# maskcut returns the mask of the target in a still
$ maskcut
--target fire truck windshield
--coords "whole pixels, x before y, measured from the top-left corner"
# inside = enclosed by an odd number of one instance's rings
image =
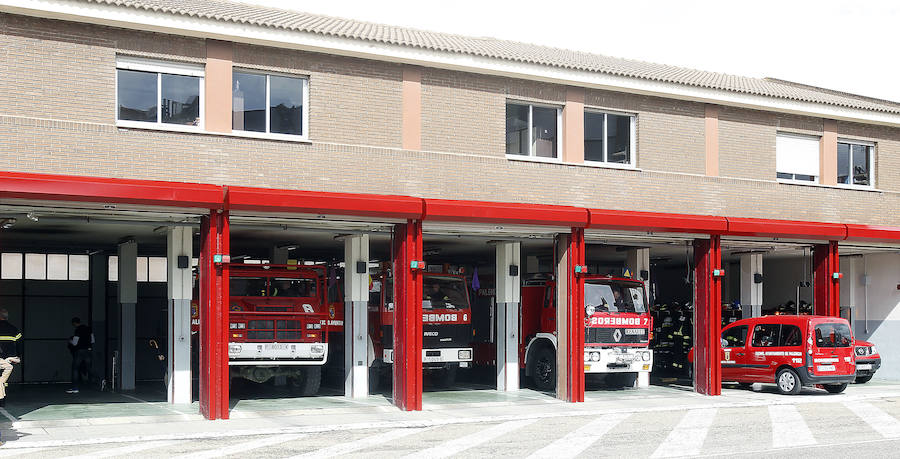
[[[587,281],[585,284],[585,306],[593,306],[597,312],[622,313],[646,313],[646,308],[642,288],[635,286],[630,286],[619,284],[602,283]]]
[[[229,285],[229,292],[230,296],[266,296],[266,282],[265,278],[255,277],[231,277]]]
[[[316,293],[316,280],[309,278],[273,278],[269,279],[261,277],[232,277],[230,281],[230,296],[237,297],[263,297],[267,296],[276,297],[315,297]],[[267,289],[267,279],[269,284]]]
[[[464,280],[462,278],[445,276],[424,276],[423,283],[423,309],[464,309],[468,308],[468,299]]]

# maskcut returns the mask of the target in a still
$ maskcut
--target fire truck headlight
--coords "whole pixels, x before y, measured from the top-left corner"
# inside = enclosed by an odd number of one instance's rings
[[[323,354],[324,352],[324,346],[319,344],[315,344],[317,345],[312,345],[310,349],[312,354]]]
[[[230,329],[237,329],[238,327],[238,323],[230,323]]]
[[[321,329],[321,324],[319,323],[309,323],[305,326],[308,330],[317,329]]]
[[[651,359],[651,352],[649,351],[643,351],[642,354],[642,359],[645,361],[650,361]]]
[[[468,360],[472,358],[472,354],[470,350],[459,350],[458,353],[458,359],[463,360]]]
[[[591,355],[591,360],[595,362],[600,361],[600,353],[598,352],[592,352]]]
[[[239,344],[230,344],[229,347],[229,354],[240,354],[242,350],[242,346]]]
[[[595,312],[596,311],[595,306],[591,305],[587,305],[585,311],[587,316],[592,316]]]
[[[585,352],[584,355],[584,361],[586,362],[590,361],[590,354],[589,352]]]

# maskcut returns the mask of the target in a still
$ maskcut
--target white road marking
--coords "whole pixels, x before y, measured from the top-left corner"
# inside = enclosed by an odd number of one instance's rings
[[[772,444],[773,448],[812,445],[817,443],[805,420],[794,405],[770,405],[768,409],[771,421],[772,433]]]
[[[689,410],[667,437],[658,447],[651,457],[657,458],[666,457],[692,456],[699,454],[718,409],[712,408],[710,409],[699,409]]]
[[[493,439],[536,422],[538,419],[528,419],[524,420],[511,421],[496,425],[492,427],[481,430],[472,434],[448,441],[437,446],[405,456],[405,458],[417,458],[428,459],[449,457],[471,448],[487,442]]]
[[[13,416],[4,408],[0,407],[0,414],[1,414],[12,422],[17,422],[18,420],[17,418]]]
[[[233,455],[257,449],[280,444],[299,439],[305,436],[301,434],[287,434],[283,435],[267,436],[257,440],[241,442],[233,445],[213,450],[202,451],[177,457],[181,459],[197,459],[216,458],[229,455]]]
[[[51,448],[21,448],[19,449],[0,449],[0,458],[16,457],[17,456],[26,454],[30,454],[46,450]]]
[[[570,458],[575,457],[587,449],[592,445],[599,440],[610,430],[630,416],[630,414],[613,414],[601,417],[573,431],[529,456],[529,459],[546,458]]]
[[[855,402],[845,402],[844,405],[867,423],[872,428],[877,431],[885,438],[895,438],[900,437],[900,422],[894,417],[868,402],[857,401]]]
[[[144,451],[155,448],[159,448],[171,445],[177,443],[177,441],[159,441],[157,442],[144,442],[136,444],[133,444],[118,448],[114,448],[100,451],[92,452],[88,454],[77,456],[68,456],[63,459],[81,459],[102,458],[120,456]]]
[[[428,430],[435,428],[433,426],[426,428],[420,428],[398,429],[366,437],[356,441],[335,445],[293,457],[292,459],[309,458],[326,458],[343,455],[392,441]]]

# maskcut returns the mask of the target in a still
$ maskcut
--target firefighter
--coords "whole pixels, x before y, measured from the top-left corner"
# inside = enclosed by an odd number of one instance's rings
[[[87,381],[89,384],[93,376],[92,365],[92,347],[95,341],[91,326],[83,325],[78,317],[72,317],[71,324],[75,328],[74,334],[70,339],[68,345],[73,359],[71,371],[72,383],[72,387],[65,392],[73,395],[79,393],[79,380],[81,380],[81,368],[86,366],[87,376]]]
[[[0,406],[5,405],[6,388],[8,380],[13,370],[13,363],[20,363],[20,359],[22,344],[22,335],[16,327],[8,322],[9,312],[4,308],[0,310],[0,369],[2,369],[2,373],[0,373]]]

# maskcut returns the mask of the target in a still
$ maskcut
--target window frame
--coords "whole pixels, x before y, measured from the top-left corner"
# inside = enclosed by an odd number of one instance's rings
[[[636,122],[637,114],[591,107],[585,107],[584,113],[603,114],[603,161],[584,160],[585,165],[601,167],[631,169],[636,169]],[[625,116],[630,118],[630,135],[629,144],[630,154],[629,163],[616,163],[608,162],[608,126],[607,115]],[[582,141],[586,141],[586,136]],[[586,125],[584,130],[586,133]]]
[[[205,66],[201,64],[154,60],[127,56],[117,56],[115,70],[115,94],[114,115],[116,126],[121,127],[186,132],[205,132]],[[157,81],[157,121],[153,122],[126,120],[119,119],[119,85],[118,70],[126,70],[156,73]],[[199,81],[198,95],[199,113],[199,123],[195,126],[182,125],[162,122],[161,98],[162,94],[162,74],[198,77]]]
[[[775,178],[778,183],[809,185],[821,185],[821,179],[820,172],[813,176],[815,180],[801,180],[794,178],[779,178],[777,174],[789,172],[778,172],[778,158],[777,137],[782,136],[805,139],[809,140],[816,139],[821,143],[822,135],[805,134],[786,131],[776,131],[776,159],[775,170],[776,174]],[[818,165],[817,169],[821,170],[821,158],[817,156]],[[795,173],[790,173],[794,176],[799,175]]]
[[[875,189],[875,155],[877,146],[875,142],[851,139],[847,138],[837,138],[837,144],[843,143],[851,145],[859,145],[869,147],[868,149],[869,177],[869,185],[859,185],[852,183],[852,172],[850,175],[851,179],[851,183],[847,184],[837,183],[837,187],[864,190],[871,190]],[[849,162],[852,171],[853,157],[852,148],[851,146]],[[838,175],[840,175],[840,171],[838,170]]]
[[[557,163],[562,163],[563,149],[563,145],[562,138],[563,134],[562,117],[562,106],[544,103],[507,99],[504,105],[505,110],[507,105],[527,105],[529,114],[528,121],[528,155],[523,154],[505,153],[507,159],[538,162]],[[552,158],[541,157],[535,156],[532,146],[533,124],[533,108],[535,107],[556,109],[556,127],[557,131],[556,142],[556,157]],[[504,137],[508,136],[508,132],[504,131]]]
[[[266,106],[265,121],[266,132],[239,130],[233,128],[234,107],[232,105],[232,126],[231,133],[237,136],[244,137],[294,141],[309,141],[309,76],[305,75],[275,72],[244,68],[240,67],[236,67],[232,69],[232,75],[236,73],[259,75],[266,76],[266,86],[265,91],[266,95],[265,108]],[[271,90],[270,77],[272,76],[299,79],[303,82],[303,107],[301,115],[301,135],[275,133],[269,132],[271,128],[270,123],[270,110]],[[233,76],[232,77],[232,89],[233,87]]]

